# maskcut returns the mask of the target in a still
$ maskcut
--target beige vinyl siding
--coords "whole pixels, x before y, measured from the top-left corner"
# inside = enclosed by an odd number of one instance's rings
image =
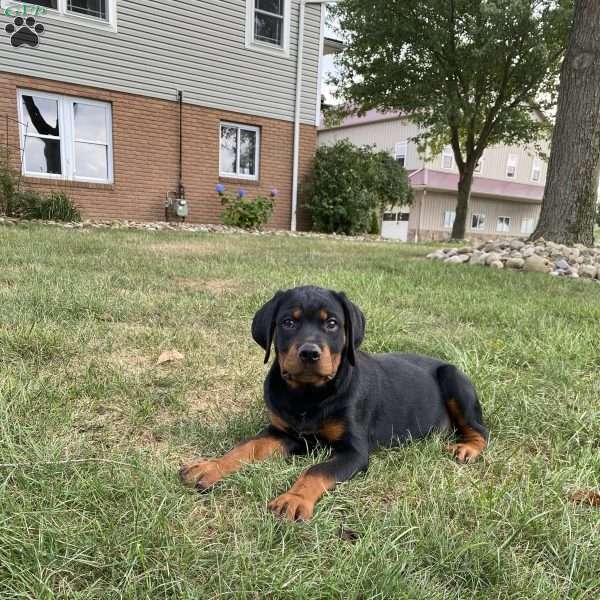
[[[395,144],[401,141],[408,140],[405,168],[410,171],[423,167],[423,159],[419,157],[415,143],[409,140],[419,134],[419,127],[407,120],[391,119],[360,125],[319,131],[319,144],[332,144],[340,140],[347,139],[355,145],[373,145],[379,150],[385,151],[393,155],[395,151]]]
[[[14,48],[7,43],[0,45],[0,70],[8,72],[166,99],[175,99],[177,90],[183,89],[185,102],[208,107],[288,120],[294,117],[295,86],[299,1],[292,0],[290,46],[289,56],[266,53],[246,46],[246,0],[156,1],[117,0],[117,32],[103,30],[45,16],[38,19],[47,27],[38,48]],[[303,122],[314,124],[316,105],[320,84],[318,77],[321,7],[317,5],[307,5],[304,44],[303,87],[301,113]]]
[[[489,199],[473,195],[470,202],[467,218],[467,227],[466,232],[469,237],[478,237],[476,235],[521,236],[521,219],[526,218],[533,218],[537,221],[540,210],[540,205],[535,203],[521,202],[514,200]],[[421,229],[428,231],[445,231],[450,232],[450,228],[443,227],[443,215],[445,210],[456,211],[456,195],[449,192],[433,192],[428,190],[422,207]],[[510,232],[506,233],[498,233],[496,229],[497,217],[506,216],[511,218]],[[485,228],[481,230],[472,230],[471,225],[472,213],[485,214]],[[412,212],[418,212],[418,206],[415,206]],[[409,229],[414,227],[409,220]],[[423,191],[419,191],[420,196]]]
[[[482,172],[475,176],[512,181],[519,183],[543,185],[546,175],[547,162],[541,159],[533,147],[503,146],[489,148],[485,151]],[[518,158],[517,173],[515,178],[508,178],[506,175],[507,163],[509,154],[515,154]],[[540,162],[541,172],[541,176],[538,182],[531,181],[531,174],[533,162],[536,156]]]
[[[532,144],[528,146],[499,146],[487,148],[485,152],[481,172],[475,173],[475,176],[543,186],[545,181],[547,165],[539,156]],[[353,143],[359,145],[374,145],[378,148],[393,154],[396,141],[413,138],[419,133],[419,128],[408,120],[396,118],[384,121],[380,121],[319,131],[319,143],[324,144],[333,143],[341,139],[348,139]],[[424,166],[424,158],[418,155],[416,144],[409,141],[406,165],[407,170],[414,170]],[[455,163],[451,169],[443,169],[442,164],[442,152],[427,161],[428,168],[445,172],[459,173]],[[515,178],[506,177],[507,158],[509,154],[516,154],[518,158],[517,174]],[[538,182],[531,181],[531,174],[533,161],[536,156],[540,160],[541,176]],[[547,142],[541,142],[541,147],[544,153],[549,154],[549,146]]]
[[[496,146],[487,148],[484,153],[481,171],[475,173],[475,177],[480,177],[543,186],[545,180],[546,174],[547,163],[539,157],[539,155],[532,146]],[[459,174],[455,162],[451,170],[442,168],[442,155],[441,153],[427,163],[430,169]],[[506,176],[508,156],[511,154],[517,155],[518,160],[516,177],[510,178]],[[541,174],[540,180],[536,182],[531,181],[531,174],[533,162],[536,156],[540,160]]]

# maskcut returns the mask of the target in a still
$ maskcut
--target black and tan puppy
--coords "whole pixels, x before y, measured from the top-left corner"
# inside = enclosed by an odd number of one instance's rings
[[[270,424],[257,436],[237,446],[221,458],[195,462],[183,468],[180,473],[183,482],[207,490],[224,477],[238,470],[245,464],[263,460],[274,454],[286,455],[305,452],[318,442],[331,446],[332,454],[328,461],[308,468],[288,491],[269,503],[270,510],[289,519],[310,519],[316,503],[323,493],[367,468],[370,453],[376,449],[424,437],[432,432],[456,429],[460,439],[449,448],[460,462],[475,460],[486,446],[488,434],[482,420],[481,408],[474,387],[466,376],[455,367],[435,358],[400,353],[370,354],[358,351],[365,333],[365,316],[344,294],[316,287],[308,286],[279,292],[256,313],[252,325],[252,336],[265,350],[265,363],[269,361],[270,349],[274,343],[276,358],[266,379],[264,389]]]

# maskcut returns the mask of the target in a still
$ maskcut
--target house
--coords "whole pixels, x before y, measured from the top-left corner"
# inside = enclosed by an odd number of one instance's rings
[[[416,144],[412,139],[419,134],[419,127],[399,113],[383,113],[373,110],[360,117],[354,116],[348,117],[335,127],[320,127],[318,134],[318,144],[331,144],[346,138],[356,145],[372,145],[393,155],[409,171],[409,179],[415,194],[415,201],[411,207],[392,207],[383,215],[382,236],[402,240],[443,240],[449,238],[454,221],[457,196],[458,174],[452,150],[448,145],[439,155],[426,159],[418,153]],[[523,237],[532,233],[538,220],[543,194],[547,164],[532,145],[526,146],[497,146],[486,149],[475,173],[467,221],[467,236],[473,238],[492,239],[498,237]],[[542,143],[542,149],[547,151],[549,145]]]
[[[320,57],[323,51],[324,0],[205,0],[199,2],[112,0],[31,0],[27,3],[0,0],[0,145],[7,145],[28,186],[42,191],[64,190],[88,218],[164,219],[166,198],[185,198],[192,222],[218,223],[222,208],[214,187],[221,182],[234,194],[241,187],[251,197],[279,190],[271,226],[281,228],[296,227],[297,184],[308,169],[316,144],[320,97]]]

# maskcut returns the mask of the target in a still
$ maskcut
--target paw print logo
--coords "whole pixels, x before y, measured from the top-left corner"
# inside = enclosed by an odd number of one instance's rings
[[[30,16],[25,19],[19,16],[14,18],[12,25],[11,22],[5,26],[5,32],[12,35],[10,39],[12,46],[16,48],[25,45],[27,45],[33,48],[37,47],[39,43],[39,35],[46,31],[42,24],[36,22],[35,18]]]

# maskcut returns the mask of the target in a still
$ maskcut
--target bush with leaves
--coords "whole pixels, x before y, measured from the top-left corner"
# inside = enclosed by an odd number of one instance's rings
[[[331,146],[322,146],[317,149],[312,170],[305,183],[303,192],[304,204],[311,214],[314,228],[327,233],[337,233],[355,235],[376,230],[373,214],[378,224],[382,212],[389,206],[412,204],[413,197],[405,169],[386,152],[376,151],[367,146],[359,147],[352,144],[347,140],[342,140]]]
[[[76,222],[81,220],[80,212],[63,192],[53,192],[46,196],[33,190],[20,190],[19,174],[10,166],[10,160],[7,155],[0,164],[0,214],[4,214],[10,217],[16,217],[24,219],[34,219]]]
[[[266,224],[271,217],[273,212],[275,198],[277,194],[277,189],[271,190],[270,198],[260,196],[253,199],[248,198],[244,189],[239,189],[237,195],[233,196],[226,193],[224,184],[217,184],[216,190],[220,197],[221,203],[225,208],[221,216],[222,220],[225,225],[247,229],[255,229],[260,228]]]
[[[18,193],[15,200],[15,215],[25,219],[34,219],[49,220],[69,222],[77,222],[81,221],[81,216],[78,210],[64,193],[60,192],[53,192],[47,196],[42,195],[36,192],[28,191]]]

